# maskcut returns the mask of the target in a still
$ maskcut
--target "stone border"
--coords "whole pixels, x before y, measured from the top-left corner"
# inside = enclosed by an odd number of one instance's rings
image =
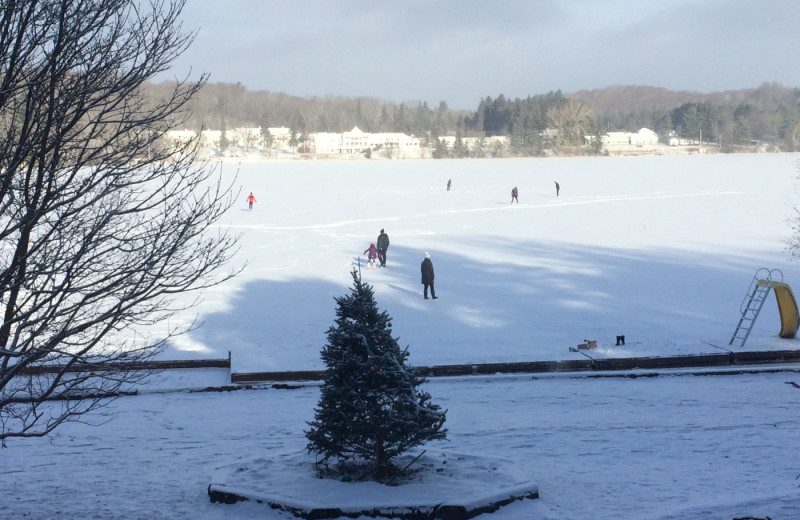
[[[174,369],[231,368],[231,354],[229,350],[227,358],[211,359],[165,360],[157,360],[109,363],[102,362],[98,363],[78,362],[71,365],[60,365],[48,364],[27,366],[19,374],[24,375],[31,375],[63,373],[117,371],[142,371],[151,370],[156,371]]]
[[[482,514],[496,511],[502,507],[519,500],[539,498],[538,487],[525,480],[525,471],[518,461],[442,452],[434,456],[425,454],[413,459],[421,469],[406,482],[392,487],[374,482],[344,482],[332,479],[319,479],[314,469],[314,458],[305,452],[283,454],[225,465],[217,468],[208,487],[210,502],[231,504],[241,501],[251,501],[290,513],[297,517],[309,520],[368,517],[383,517],[407,520],[467,520]]]
[[[607,358],[603,359],[586,358],[573,360],[444,365],[432,366],[418,366],[414,368],[420,376],[429,377],[525,373],[619,371],[624,370],[708,367],[800,363],[800,350],[782,350],[778,351],[732,352],[725,353],[658,357]],[[324,379],[325,370],[308,370],[302,371],[259,372],[235,372],[231,374],[231,382],[237,384],[289,381],[319,381]]]
[[[538,487],[532,484],[513,490],[509,490],[508,495],[503,498],[481,502],[476,501],[465,504],[439,504],[426,507],[393,506],[365,509],[359,511],[334,508],[304,508],[263,499],[253,499],[258,503],[267,505],[271,508],[289,512],[300,518],[307,520],[322,520],[342,518],[375,517],[398,518],[404,520],[468,520],[482,514],[495,512],[502,507],[519,500],[539,498]],[[233,504],[239,502],[252,500],[247,496],[234,492],[225,490],[223,485],[210,484],[208,488],[208,494],[212,503]]]

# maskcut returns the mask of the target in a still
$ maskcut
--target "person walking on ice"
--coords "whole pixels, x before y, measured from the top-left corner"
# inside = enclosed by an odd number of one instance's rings
[[[257,202],[257,201],[253,193],[254,192],[250,192],[246,199],[246,200],[248,204],[248,209],[252,211],[253,205],[253,203]]]
[[[374,243],[371,242],[369,246],[362,254],[367,255],[368,259],[367,266],[371,269],[376,267],[376,259],[378,255],[378,251]]]
[[[430,258],[430,254],[426,251],[425,258],[421,264],[421,282],[424,286],[423,291],[424,299],[428,299],[428,287],[430,290],[432,299],[437,299],[434,287],[434,270],[432,262]]]
[[[559,196],[560,186],[558,182],[556,181],[554,181],[555,189],[557,198]]]
[[[386,268],[386,253],[390,243],[389,238],[384,229],[381,229],[379,235],[377,239],[377,243],[378,259],[380,263],[380,267]]]
[[[513,204],[515,200],[519,205],[518,196],[518,190],[516,186],[512,189],[511,194],[511,198],[512,196],[511,203],[512,204]]]

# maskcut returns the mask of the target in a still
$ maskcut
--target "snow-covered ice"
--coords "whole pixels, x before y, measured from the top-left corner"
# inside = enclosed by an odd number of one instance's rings
[[[242,276],[205,293],[202,305],[174,320],[190,322],[196,313],[204,325],[162,354],[165,359],[226,357],[231,350],[234,371],[323,369],[319,354],[335,312],[334,297],[347,293],[355,260],[384,227],[391,238],[387,269],[362,270],[364,279],[374,286],[377,303],[393,317],[393,329],[415,365],[579,359],[569,348],[592,338],[600,347],[587,355],[603,357],[716,353],[743,348],[728,345],[744,294],[757,268],[780,268],[787,283],[800,287],[800,268],[784,249],[797,196],[798,154],[433,161],[276,161],[221,164],[225,176],[238,170],[242,198],[219,225],[244,232],[238,262],[249,262]],[[800,382],[795,372],[696,377],[674,369],[655,377],[588,378],[587,374],[479,376],[430,380],[425,387],[448,412],[449,442],[436,442],[430,449],[515,460],[539,487],[541,499],[516,502],[492,514],[495,519],[542,518],[727,519],[743,515],[800,518],[799,459],[794,456],[800,391],[786,382]],[[211,504],[205,492],[216,467],[303,450],[304,430],[319,396],[314,383],[294,390],[264,389],[216,393],[156,392],[160,389],[227,384],[231,375],[224,369],[162,373],[138,396],[119,399],[88,419],[97,425],[68,424],[49,439],[9,439],[3,451],[1,518],[219,519],[287,518],[291,515],[251,503]],[[747,343],[747,350],[796,350],[797,340],[778,339],[779,319],[774,300],[767,303]],[[437,301],[423,301],[418,264],[429,251],[436,270]],[[244,198],[252,190],[259,201],[250,212]],[[518,185],[520,205],[510,205],[510,189]],[[626,334],[626,347],[613,345],[618,334]]]

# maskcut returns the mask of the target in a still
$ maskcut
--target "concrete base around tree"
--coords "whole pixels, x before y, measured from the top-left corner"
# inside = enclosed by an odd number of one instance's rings
[[[400,468],[408,464],[416,471],[396,485],[386,485],[373,482],[352,482],[319,478],[314,463],[314,457],[304,452],[282,454],[218,467],[207,491],[212,502],[233,503],[244,500],[255,501],[276,509],[284,510],[304,519],[329,519],[343,517],[376,516],[414,520],[423,519],[463,520],[494,511],[517,500],[538,498],[538,487],[526,479],[524,464],[514,461],[439,451],[428,450],[415,461],[420,451],[397,458],[396,463]]]

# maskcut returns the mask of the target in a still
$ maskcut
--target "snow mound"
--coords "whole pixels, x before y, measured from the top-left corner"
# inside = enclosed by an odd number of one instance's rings
[[[216,469],[208,489],[211,502],[233,503],[244,499],[266,504],[273,508],[284,510],[306,519],[364,516],[412,519],[437,519],[460,520],[495,511],[504,505],[526,498],[538,498],[538,487],[532,484],[520,464],[509,460],[446,452],[424,452],[411,466],[420,469],[400,485],[392,486],[371,482],[350,482],[319,478],[314,465],[314,458],[304,451],[283,454],[225,465]],[[397,463],[400,467],[413,462],[414,456],[398,457]]]

